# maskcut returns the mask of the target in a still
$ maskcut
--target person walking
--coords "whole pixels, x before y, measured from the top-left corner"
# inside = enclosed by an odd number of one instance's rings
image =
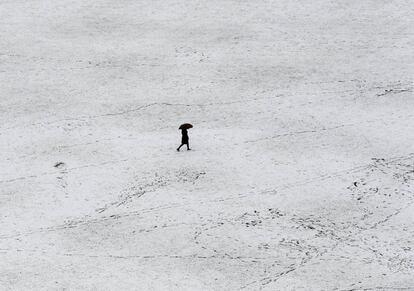
[[[186,123],[187,124],[182,124],[179,128],[181,131],[182,135],[181,144],[177,149],[177,151],[180,151],[180,148],[184,145],[188,146],[187,147],[187,150],[192,150],[189,147],[189,142],[188,129],[194,127],[190,124]]]

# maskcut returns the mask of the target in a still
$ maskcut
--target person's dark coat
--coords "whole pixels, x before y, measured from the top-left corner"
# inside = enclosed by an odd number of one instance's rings
[[[182,139],[181,143],[184,144],[188,144],[189,140],[188,133],[187,129],[182,129]]]

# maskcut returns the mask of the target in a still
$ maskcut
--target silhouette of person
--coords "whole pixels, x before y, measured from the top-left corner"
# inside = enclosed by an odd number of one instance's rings
[[[181,144],[177,149],[177,151],[180,151],[180,149],[183,145],[187,145],[187,150],[192,150],[189,147],[189,140],[188,133],[187,129],[183,128],[182,130],[181,128],[182,133],[182,137]]]

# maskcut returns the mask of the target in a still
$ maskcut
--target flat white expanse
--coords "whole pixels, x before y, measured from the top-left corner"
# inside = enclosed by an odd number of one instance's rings
[[[414,0],[273,0],[242,1],[238,0],[116,0],[1,0],[0,11],[0,290],[365,290],[414,290]],[[189,132],[192,151],[175,152],[180,140],[179,125],[185,121],[195,124]]]

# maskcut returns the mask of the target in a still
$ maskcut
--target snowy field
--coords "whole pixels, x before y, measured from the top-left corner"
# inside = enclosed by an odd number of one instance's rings
[[[125,0],[0,0],[0,290],[354,290],[414,290],[414,2],[410,0],[272,0],[243,1]],[[186,121],[195,125],[189,132],[192,151],[176,151],[180,138],[178,126]]]

